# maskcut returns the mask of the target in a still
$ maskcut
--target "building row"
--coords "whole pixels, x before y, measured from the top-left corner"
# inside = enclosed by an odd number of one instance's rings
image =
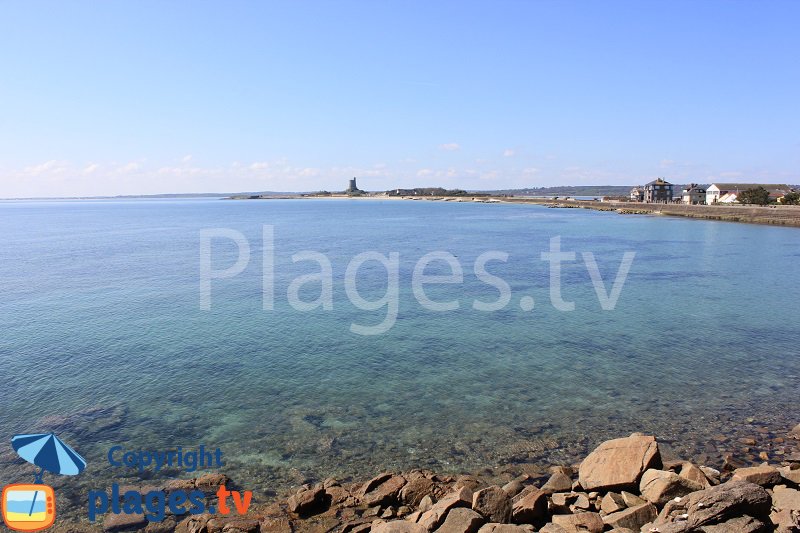
[[[719,183],[714,183],[707,186],[693,183],[685,186],[679,195],[675,195],[675,186],[661,177],[642,186],[636,186],[630,192],[630,200],[634,202],[653,203],[680,203],[697,205],[702,204],[726,204],[735,203],[740,193],[755,188],[762,187],[767,190],[772,200],[779,202],[785,194],[795,191],[792,187],[784,184]]]

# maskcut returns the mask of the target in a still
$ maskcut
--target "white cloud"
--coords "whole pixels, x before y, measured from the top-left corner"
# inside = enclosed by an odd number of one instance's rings
[[[36,176],[44,174],[54,174],[63,173],[67,168],[67,163],[54,160],[50,160],[40,164],[23,168],[25,173],[31,175]]]
[[[511,149],[506,149],[505,151],[504,149],[503,156],[506,157],[511,157],[515,155],[515,150]]]
[[[450,143],[441,144],[439,147],[441,150],[448,151],[457,151],[461,148],[459,144],[454,142]]]
[[[523,169],[522,173],[529,176],[532,175],[537,174],[540,170],[537,168],[530,167],[528,168]]]
[[[270,167],[270,164],[267,162],[253,162],[249,167],[250,170],[264,170]]]
[[[314,168],[306,167],[308,168],[301,168],[296,172],[298,176],[305,177],[317,177],[320,173],[320,169]]]
[[[662,159],[660,163],[660,167],[663,168],[668,168],[674,165],[675,161],[670,159]]]
[[[85,174],[91,174],[95,172],[99,167],[99,165],[95,163],[89,163],[83,170],[84,175]]]
[[[191,154],[187,154],[182,158],[182,162],[187,163],[192,160],[192,156],[193,157]]]
[[[135,162],[130,162],[125,165],[118,167],[115,171],[119,174],[126,174],[134,172],[140,169],[140,165]]]

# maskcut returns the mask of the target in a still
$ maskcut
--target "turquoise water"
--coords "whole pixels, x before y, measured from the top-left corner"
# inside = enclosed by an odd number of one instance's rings
[[[733,430],[751,416],[764,425],[796,424],[800,371],[800,284],[800,233],[798,229],[512,205],[431,202],[320,200],[234,201],[170,200],[8,202],[0,203],[0,363],[2,369],[0,470],[13,477],[29,473],[14,460],[9,444],[12,434],[53,428],[89,460],[88,481],[134,473],[109,469],[104,453],[114,442],[135,450],[204,445],[222,448],[228,463],[225,470],[241,483],[273,490],[332,474],[368,475],[381,469],[426,466],[449,470],[466,470],[509,463],[571,461],[602,439],[638,431],[653,433],[682,454],[700,454],[713,434]],[[400,256],[400,299],[397,323],[383,335],[361,336],[350,332],[350,323],[378,324],[387,311],[359,311],[346,297],[343,281],[346,265],[357,254],[371,250]],[[200,230],[224,226],[240,232],[251,242],[252,260],[240,276],[213,282],[211,311],[200,310]],[[464,283],[428,288],[433,299],[459,299],[460,309],[443,313],[424,310],[411,291],[413,264],[426,253],[441,250],[453,253],[464,268]],[[287,304],[286,289],[292,280],[317,268],[309,262],[292,263],[291,254],[310,249],[327,254],[333,266],[333,310],[297,311]],[[593,251],[609,290],[624,252],[637,253],[615,310],[602,311],[580,253]],[[511,285],[512,302],[500,312],[472,310],[473,299],[494,300],[498,292],[474,277],[475,257],[492,249],[510,254],[507,263],[490,263],[487,269]],[[564,250],[578,252],[578,261],[563,265],[563,295],[577,306],[574,312],[558,312],[549,302],[548,266],[539,256],[558,235]],[[266,224],[275,228],[275,311],[262,310],[262,228]],[[364,297],[382,296],[388,281],[385,270],[364,267],[357,284]],[[232,265],[237,249],[222,239],[213,246],[214,268]],[[519,308],[522,295],[535,298],[532,312]],[[314,299],[320,291],[310,283],[303,297]]]

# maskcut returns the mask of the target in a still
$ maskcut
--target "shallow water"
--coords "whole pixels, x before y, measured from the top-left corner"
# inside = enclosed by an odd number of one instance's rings
[[[109,468],[104,455],[113,442],[130,448],[221,447],[227,460],[226,473],[244,485],[272,490],[329,475],[366,475],[382,469],[425,466],[458,471],[512,463],[571,461],[602,439],[638,431],[656,434],[681,454],[700,454],[713,435],[750,423],[778,427],[797,422],[796,396],[800,390],[800,284],[800,229],[513,205],[430,202],[321,200],[230,201],[196,200],[0,202],[0,311],[3,384],[0,399],[0,468],[4,479],[28,474],[8,446],[12,434],[54,428],[90,461],[81,483],[105,486],[108,479],[132,472]],[[397,323],[383,335],[361,336],[350,332],[350,323],[377,324],[387,312],[357,310],[346,296],[342,279],[349,260],[370,250],[400,255],[400,302]],[[200,230],[218,227],[233,228],[248,237],[253,258],[240,276],[213,282],[211,311],[200,310]],[[459,299],[459,310],[439,313],[423,309],[411,293],[411,272],[420,256],[439,249],[454,254],[464,268],[464,283],[427,288],[436,300]],[[292,263],[291,255],[304,250],[323,252],[332,260],[334,281],[333,310],[297,311],[287,303],[286,288],[298,276],[316,271],[312,262]],[[490,249],[509,253],[508,263],[489,263],[488,270],[511,284],[512,302],[500,312],[472,310],[473,299],[494,300],[498,292],[474,277],[474,258]],[[615,310],[602,311],[580,252],[593,252],[609,290],[625,251],[637,253]],[[578,261],[564,265],[563,294],[577,305],[574,312],[559,312],[549,303],[549,267],[539,256],[558,235],[565,251],[578,251]],[[262,228],[275,226],[275,311],[262,310]],[[366,298],[383,295],[387,281],[385,270],[364,267],[357,285]],[[222,239],[213,246],[214,268],[232,265],[237,250]],[[521,311],[520,297],[534,296],[534,310]],[[99,405],[107,410],[87,419],[79,414]],[[311,283],[302,296],[313,300],[320,292]]]

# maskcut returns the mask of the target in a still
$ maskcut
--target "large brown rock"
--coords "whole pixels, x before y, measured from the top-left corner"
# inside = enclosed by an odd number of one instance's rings
[[[542,486],[542,490],[548,493],[563,492],[570,491],[573,483],[571,478],[564,473],[556,470],[551,476],[546,483]]]
[[[369,491],[363,491],[361,495],[361,500],[369,506],[387,505],[398,501],[399,493],[406,483],[405,477],[395,475],[378,484],[371,487]]]
[[[790,466],[786,466],[778,469],[782,477],[787,481],[795,485],[800,485],[800,469],[792,470]]]
[[[674,500],[667,503],[655,522],[661,531],[683,531],[678,524],[684,525],[687,531],[725,522],[731,519],[746,515],[762,520],[768,517],[772,502],[769,493],[761,486],[751,483],[733,480],[720,485],[690,494],[679,500]],[[669,527],[661,526],[673,522],[677,525]]]
[[[721,523],[704,526],[701,531],[704,533],[766,533],[773,530],[763,521],[747,515],[733,518]]]
[[[744,481],[757,484],[766,487],[781,483],[782,477],[777,469],[771,466],[765,464],[759,466],[743,468],[739,468],[735,470],[731,479],[733,480]]]
[[[500,487],[495,485],[488,487],[477,492],[473,496],[472,505],[472,509],[486,518],[489,523],[508,523],[511,517],[512,507],[511,499],[507,493]]]
[[[800,491],[782,486],[776,486],[773,491],[772,498],[772,505],[775,509],[782,510],[796,511],[800,512]]]
[[[441,526],[450,510],[459,507],[470,507],[472,503],[472,493],[467,487],[462,487],[456,492],[449,494],[434,504],[431,508],[420,515],[417,521],[422,526],[428,531],[433,531]]]
[[[579,496],[576,494],[571,492],[567,493],[563,492],[561,493],[556,493],[551,495],[551,503],[553,512],[559,514],[569,514],[570,510],[569,508]]]
[[[379,485],[392,477],[394,475],[390,472],[384,472],[379,474],[366,482],[360,489],[358,495],[361,496],[375,489]]]
[[[797,533],[800,529],[800,513],[796,513],[786,510],[774,510],[770,515],[770,521],[776,526],[775,531],[777,533]]]
[[[444,522],[436,531],[436,533],[476,533],[485,522],[485,520],[479,513],[467,508],[454,508],[449,511]]]
[[[502,486],[502,487],[505,492],[512,498],[521,492],[524,488],[523,483],[518,479],[514,479]]]
[[[512,522],[519,524],[525,523],[528,524],[535,524],[541,522],[547,515],[548,504],[546,491],[536,489],[531,491],[522,498],[514,502],[512,506]]]
[[[647,503],[644,499],[636,495],[626,491],[622,491],[620,494],[624,502],[627,507],[633,507]]]
[[[704,488],[710,488],[712,485],[702,470],[697,466],[691,463],[687,462],[682,464],[679,475],[684,478],[691,480],[699,484]]]
[[[324,511],[326,506],[326,494],[322,486],[318,485],[313,487],[301,489],[289,498],[287,502],[289,511],[302,516],[307,516]]]
[[[568,533],[601,533],[604,528],[604,523],[601,517],[598,513],[588,512],[568,515],[553,515],[552,522],[556,525],[561,527]]]
[[[551,522],[546,523],[539,531],[539,533],[566,533],[566,530],[562,527]]]
[[[195,489],[202,491],[209,496],[217,493],[219,487],[230,484],[230,480],[227,475],[220,473],[210,473],[203,475],[194,480]]]
[[[613,492],[608,492],[602,499],[600,503],[600,508],[604,513],[609,514],[617,512],[626,508],[626,505],[621,495]]]
[[[602,443],[584,459],[579,468],[579,482],[582,488],[588,491],[630,489],[636,488],[643,473],[649,468],[656,468],[661,466],[661,459],[657,442],[653,436],[645,436],[631,435],[630,437],[610,440]]]
[[[603,517],[603,522],[613,528],[626,528],[638,531],[646,524],[656,519],[658,512],[655,506],[649,502],[644,504],[612,513]]]
[[[678,475],[671,471],[648,469],[642,476],[640,483],[640,493],[646,500],[660,507],[676,497],[682,497],[693,492],[703,490],[705,486]]]
[[[426,477],[418,477],[411,480],[406,484],[402,488],[399,495],[402,502],[407,505],[413,506],[417,506],[424,497],[430,494],[434,485],[433,481]]]
[[[371,529],[371,533],[427,533],[427,530],[422,526],[406,520],[395,520],[386,522],[380,521],[373,522]]]
[[[489,523],[482,526],[477,533],[534,533],[535,529],[529,525],[519,525],[495,523]]]

